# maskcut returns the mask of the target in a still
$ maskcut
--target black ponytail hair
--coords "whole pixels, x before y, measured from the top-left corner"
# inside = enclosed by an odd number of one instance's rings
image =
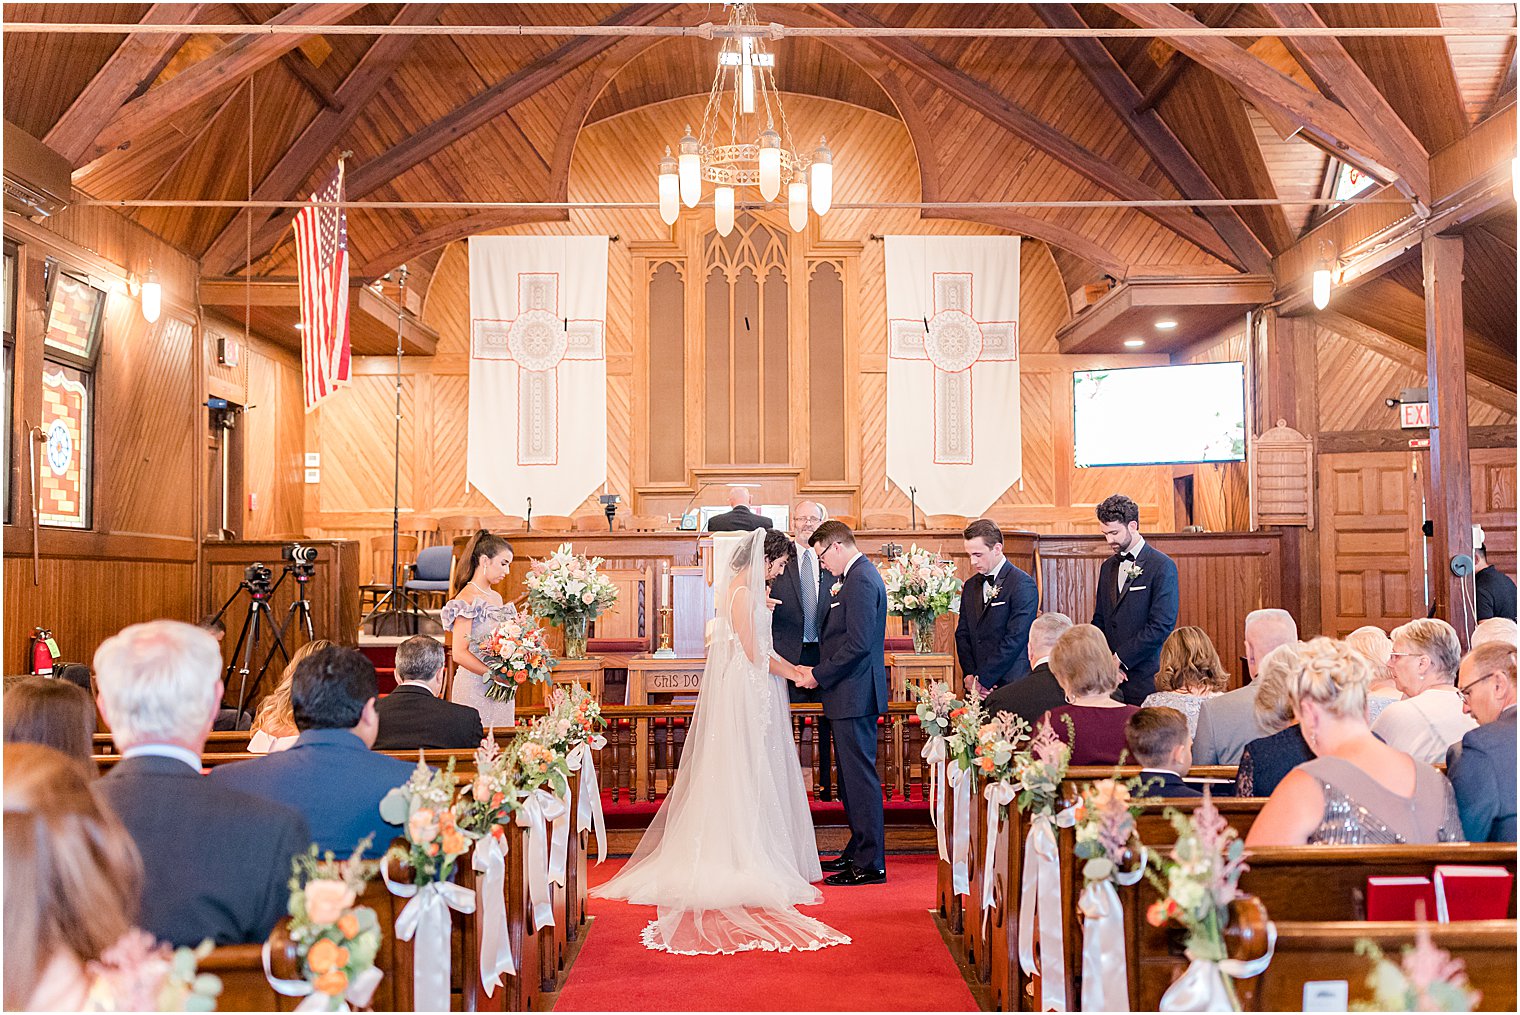
[[[450,598],[457,598],[474,576],[481,557],[492,558],[504,551],[512,552],[511,543],[505,538],[482,529],[478,531],[470,538],[461,556],[455,563],[450,592]]]

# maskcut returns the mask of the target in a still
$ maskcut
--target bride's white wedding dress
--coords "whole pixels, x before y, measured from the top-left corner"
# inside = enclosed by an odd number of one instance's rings
[[[772,645],[764,579],[763,531],[714,538],[714,601],[718,606],[700,690],[675,782],[626,868],[590,894],[659,908],[641,937],[648,948],[683,954],[727,954],[748,950],[813,950],[850,941],[848,937],[793,908],[822,902],[822,893],[813,885],[822,875],[800,767],[792,735],[785,680],[768,672]]]

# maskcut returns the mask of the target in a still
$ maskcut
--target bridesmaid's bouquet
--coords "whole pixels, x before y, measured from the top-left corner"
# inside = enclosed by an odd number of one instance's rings
[[[476,647],[476,653],[490,672],[484,679],[486,696],[490,699],[508,701],[513,699],[519,686],[526,683],[550,683],[556,659],[547,645],[543,629],[538,626],[532,614],[510,616],[500,622]]]

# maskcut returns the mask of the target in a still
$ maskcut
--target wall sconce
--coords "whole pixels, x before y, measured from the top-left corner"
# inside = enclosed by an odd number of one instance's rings
[[[141,307],[144,318],[149,323],[155,323],[160,317],[162,306],[162,286],[150,262],[147,276],[141,287]]]
[[[1333,260],[1327,250],[1320,255],[1312,276],[1312,301],[1317,310],[1324,310],[1328,305],[1333,284]]]

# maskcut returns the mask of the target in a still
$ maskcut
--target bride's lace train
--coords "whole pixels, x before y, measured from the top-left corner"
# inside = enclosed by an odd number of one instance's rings
[[[795,951],[815,951],[829,946],[851,943],[848,936],[789,907],[778,910],[744,908],[710,911],[677,909],[650,922],[641,933],[641,941],[649,949],[685,955],[730,954],[753,950],[782,952]]]

